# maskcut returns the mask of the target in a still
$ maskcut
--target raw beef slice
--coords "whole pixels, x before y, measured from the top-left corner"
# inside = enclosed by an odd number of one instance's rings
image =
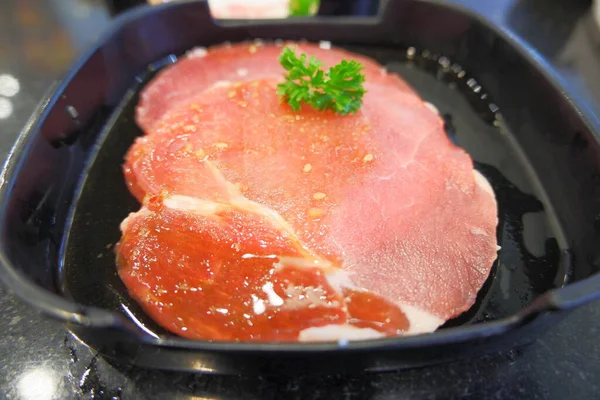
[[[306,108],[297,113],[279,101],[275,89],[278,78],[207,85],[203,92],[183,96],[155,122],[152,134],[138,139],[127,156],[125,171],[129,189],[146,205],[123,224],[123,238],[118,249],[120,273],[131,294],[161,325],[186,337],[231,340],[308,340],[377,337],[383,335],[432,331],[446,320],[470,308],[496,257],[495,231],[497,222],[495,197],[486,180],[474,171],[470,157],[446,138],[441,120],[404,83],[384,84],[390,76],[379,73],[367,78],[367,91],[362,109],[356,114],[343,117]],[[199,300],[197,292],[240,293],[228,303],[213,294]],[[263,320],[253,307],[257,300],[270,319]],[[202,281],[201,277],[208,269],[215,275]],[[168,71],[176,80],[178,63]],[[181,286],[197,289],[182,295]],[[214,307],[227,311],[226,315],[217,315]]]
[[[284,43],[276,45],[266,45],[259,41],[234,45],[225,44],[207,49],[197,48],[190,51],[175,64],[166,68],[157,75],[142,92],[140,102],[136,110],[136,121],[147,134],[152,134],[155,123],[161,120],[164,114],[178,105],[188,106],[191,98],[201,94],[205,90],[213,85],[231,81],[252,81],[265,78],[282,78],[284,71],[278,60]],[[363,64],[368,81],[380,83],[400,88],[402,92],[418,100],[417,96],[409,86],[395,75],[389,74],[378,64],[369,58],[337,49],[328,50],[326,44],[321,47],[308,43],[285,43],[296,48],[297,54],[306,53],[315,56],[327,67],[335,65],[344,59],[355,59]]]

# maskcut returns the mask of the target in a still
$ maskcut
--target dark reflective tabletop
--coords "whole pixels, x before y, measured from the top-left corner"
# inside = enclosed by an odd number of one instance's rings
[[[44,318],[0,287],[0,398],[45,400],[57,398],[140,399],[221,399],[337,398],[416,399],[478,398],[495,399],[579,399],[598,398],[600,391],[600,303],[591,304],[574,312],[533,344],[525,348],[503,352],[468,361],[394,373],[343,376],[279,378],[265,377],[226,377],[153,371],[132,367],[116,368],[103,360],[69,334],[61,323]],[[60,78],[70,63],[90,45],[110,22],[111,17],[104,2],[99,0],[3,0],[0,4],[0,156],[3,160],[33,110],[54,80]],[[586,107],[600,111],[600,31],[591,18],[589,1],[525,0],[497,0],[493,2],[454,0],[478,9],[494,21],[506,24],[535,48],[568,80],[568,90],[586,99]]]

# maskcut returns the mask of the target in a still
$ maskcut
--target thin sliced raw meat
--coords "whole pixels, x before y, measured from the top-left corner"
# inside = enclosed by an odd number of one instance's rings
[[[272,209],[285,220],[304,247],[342,269],[351,283],[344,286],[373,293],[395,304],[410,320],[409,332],[431,331],[444,321],[469,308],[488,275],[496,254],[495,232],[497,221],[495,198],[484,180],[476,179],[470,157],[446,138],[441,119],[421,102],[408,101],[407,97],[381,85],[370,85],[361,112],[341,118],[330,113],[305,109],[296,114],[280,103],[275,91],[276,81],[266,80],[211,88],[187,107],[161,121],[160,133],[139,139],[130,152],[125,169],[128,180],[136,195],[167,193],[214,201],[228,201],[229,192],[222,187],[236,188],[244,198]],[[314,338],[315,330],[301,336]],[[326,327],[322,334],[326,336],[333,331]]]
[[[281,72],[278,47],[247,44],[196,52],[159,75],[144,92],[136,117],[148,135],[137,139],[127,155],[124,169],[128,187],[145,206],[122,223],[123,237],[118,249],[119,271],[131,294],[162,326],[186,337],[220,340],[312,340],[355,339],[433,331],[444,322],[471,307],[496,257],[497,208],[493,192],[485,179],[474,171],[470,157],[446,138],[442,121],[400,78],[387,74],[373,61],[338,50],[325,50],[302,43],[302,51],[310,52],[329,65],[343,58],[357,59],[365,64],[367,81],[363,107],[358,113],[342,117],[305,107],[298,113],[281,103],[275,91]],[[182,292],[179,288],[191,285],[197,290]],[[277,303],[262,309],[271,297]]]
[[[324,340],[320,327],[336,327],[347,338],[371,338],[400,333],[408,328],[408,320],[396,307],[383,299],[366,292],[354,291],[340,292],[331,286],[324,271],[314,265],[315,261],[290,233],[273,223],[270,211],[246,201],[222,203],[175,195],[150,197],[142,210],[128,217],[122,224],[123,236],[117,248],[119,273],[133,298],[163,327],[182,336],[194,339],[263,341],[296,341],[307,328],[312,330],[303,334],[306,340]]]
[[[281,78],[284,71],[277,60],[284,44],[275,45],[258,42],[216,46],[209,49],[198,48],[191,51],[176,63],[166,68],[158,74],[141,93],[140,102],[136,110],[136,121],[147,134],[152,134],[155,125],[167,112],[180,106],[186,107],[207,89],[222,82],[245,81],[253,81],[266,78]],[[403,81],[393,74],[389,74],[378,64],[369,58],[350,53],[343,50],[322,48],[316,45],[307,43],[289,43],[297,47],[297,53],[302,52],[316,57],[327,66],[335,65],[343,59],[354,59],[364,64],[366,79],[371,84],[380,83],[389,87],[397,87],[404,94],[411,97],[415,102],[420,101],[415,92]]]
[[[158,194],[164,191],[193,197],[221,200],[221,196],[214,188],[215,171],[240,189],[243,194],[250,199],[273,208],[287,220],[306,244],[324,257],[339,262],[340,251],[329,231],[329,214],[342,202],[350,188],[360,186],[368,171],[376,165],[374,158],[380,151],[381,139],[373,135],[374,131],[385,136],[412,129],[413,123],[425,130],[441,129],[440,122],[422,102],[416,103],[401,94],[376,85],[370,86],[361,112],[341,118],[329,112],[321,112],[308,108],[297,114],[286,105],[281,104],[276,93],[276,81],[267,80],[231,85],[221,85],[206,92],[186,108],[170,114],[158,124],[160,133],[139,138],[128,153],[124,170],[130,190],[142,201],[146,193]],[[398,150],[411,154],[411,143],[418,143],[417,131],[414,137],[406,137]],[[393,110],[393,119],[384,117]]]

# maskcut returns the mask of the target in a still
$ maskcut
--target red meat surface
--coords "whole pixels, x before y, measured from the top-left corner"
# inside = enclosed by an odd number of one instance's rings
[[[259,42],[234,45],[220,45],[208,49],[198,48],[191,51],[177,62],[161,71],[148,85],[142,93],[136,112],[136,121],[147,134],[151,134],[155,124],[170,110],[180,105],[187,106],[192,99],[210,87],[221,82],[230,82],[251,81],[268,78],[282,78],[284,72],[278,60],[284,44],[276,45],[265,45]],[[314,56],[327,67],[335,65],[344,59],[354,59],[364,64],[366,77],[369,82],[399,87],[403,93],[411,94],[416,100],[418,98],[412,89],[396,75],[386,73],[381,66],[369,58],[337,49],[326,50],[309,43],[288,43],[296,47],[298,55],[302,52]]]
[[[310,340],[353,339],[434,331],[444,321],[470,308],[496,257],[497,208],[493,193],[486,180],[475,173],[470,157],[447,139],[441,121],[401,79],[386,74],[372,61],[361,59],[367,66],[367,92],[360,112],[343,117],[305,107],[298,113],[281,103],[275,91],[281,69],[260,76],[258,66],[253,80],[240,81],[224,69],[212,71],[210,54],[231,54],[230,64],[241,58],[264,57],[261,65],[275,67],[280,49],[265,45],[252,54],[245,45],[211,49],[205,57],[184,60],[168,69],[146,88],[140,107],[153,112],[138,112],[138,118],[149,134],[138,139],[128,153],[124,170],[129,189],[145,205],[122,224],[123,236],[117,250],[119,272],[130,293],[160,325],[183,336],[198,339],[225,340]],[[356,56],[336,50],[325,50],[306,46],[325,62]],[[168,106],[156,91],[161,84],[178,99]],[[178,82],[178,69],[190,86],[195,73],[200,78],[195,92]]]

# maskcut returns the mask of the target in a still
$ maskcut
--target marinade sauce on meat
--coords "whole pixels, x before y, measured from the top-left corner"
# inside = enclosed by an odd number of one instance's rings
[[[136,119],[147,135],[137,139],[127,155],[124,171],[129,190],[143,203],[139,212],[131,214],[122,224],[123,235],[117,249],[119,273],[133,298],[161,325],[179,335],[194,339],[268,341],[354,340],[434,331],[440,324],[470,308],[487,277],[496,255],[497,208],[493,192],[485,179],[474,171],[470,157],[446,138],[442,121],[405,82],[367,58],[336,49],[327,50],[301,43],[298,50],[316,56],[328,66],[345,59],[356,59],[365,65],[366,91],[362,108],[356,114],[341,116],[304,107],[297,113],[280,100],[275,90],[284,73],[277,59],[282,47],[271,45],[242,44],[190,52],[188,56],[159,74],[143,92]]]

